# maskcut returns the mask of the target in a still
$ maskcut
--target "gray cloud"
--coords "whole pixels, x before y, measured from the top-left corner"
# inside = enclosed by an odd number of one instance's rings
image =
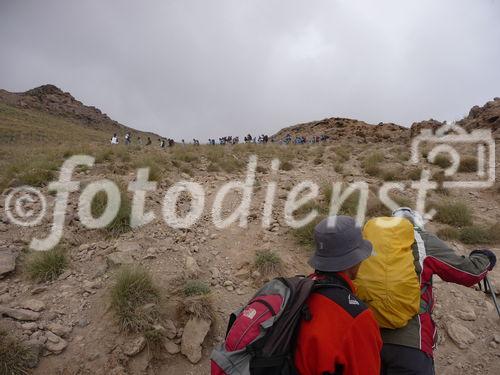
[[[0,4],[0,87],[13,91],[22,91],[44,83],[53,83],[90,105],[95,105],[118,121],[140,129],[154,131],[169,137],[203,140],[220,135],[270,133],[295,123],[334,116],[351,117],[374,123],[389,121],[409,125],[414,121],[430,118],[448,120],[462,117],[473,104],[481,104],[500,94],[500,2],[496,0],[333,1],[250,0],[104,1],[99,0],[73,1],[13,1],[3,0]]]

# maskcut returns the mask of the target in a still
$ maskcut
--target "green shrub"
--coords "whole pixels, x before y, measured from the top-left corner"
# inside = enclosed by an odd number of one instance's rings
[[[183,292],[186,297],[197,296],[202,295],[206,295],[210,293],[210,288],[207,284],[202,281],[198,280],[190,280],[188,281],[187,281],[184,287]]]
[[[66,252],[66,250],[61,247],[56,247],[47,251],[36,251],[31,253],[27,259],[26,270],[27,273],[32,280],[39,281],[50,281],[55,279],[61,275],[65,269],[68,263]]]
[[[437,215],[436,213],[435,219],[440,222],[446,224],[457,227],[461,227],[468,226],[472,224],[472,214],[470,208],[466,204],[461,202],[448,201],[436,205]]]
[[[259,271],[263,275],[265,276],[277,273],[281,270],[282,264],[281,258],[275,253],[270,251],[266,251],[257,251],[254,263],[255,269]]]
[[[8,333],[0,329],[0,375],[25,375],[29,374],[28,369],[28,364],[33,355],[28,348],[24,345],[16,338],[7,334]]]
[[[116,278],[116,282],[112,288],[111,293],[111,306],[117,316],[119,324],[121,328],[130,332],[144,332],[151,328],[159,318],[159,312],[160,292],[154,284],[150,275],[143,269],[126,267],[119,270]]]

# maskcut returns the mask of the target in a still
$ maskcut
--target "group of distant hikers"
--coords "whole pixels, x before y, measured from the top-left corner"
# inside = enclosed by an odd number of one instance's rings
[[[213,351],[211,358],[211,375],[237,374],[326,375],[395,375],[404,374],[427,375],[435,374],[433,356],[437,331],[431,315],[434,307],[433,288],[433,276],[437,274],[442,280],[470,287],[483,280],[496,264],[496,256],[491,250],[473,250],[468,256],[459,256],[439,238],[425,230],[423,217],[409,208],[403,207],[394,211],[391,217],[380,217],[369,220],[361,230],[353,218],[346,216],[332,216],[320,222],[314,229],[315,251],[309,262],[315,271],[307,277],[277,278],[267,283],[246,305],[231,315],[225,341]]]
[[[250,134],[249,134],[244,137],[244,143],[267,144],[268,142],[282,144],[307,144],[324,142],[328,140],[330,136],[324,135],[318,136],[314,136],[307,138],[304,136],[295,136],[294,138],[289,134],[279,141],[274,138],[264,134],[254,137]],[[208,145],[232,145],[239,144],[240,140],[238,136],[225,136],[223,137],[219,137],[217,141],[211,138],[208,139]],[[175,144],[175,140],[168,138],[158,138],[159,147],[163,148],[167,146],[172,148]],[[148,136],[144,142],[139,135],[136,141],[138,145],[144,145],[148,146],[152,144],[151,137]],[[129,131],[124,135],[124,144],[129,146],[132,142],[132,137]],[[114,145],[119,144],[118,134],[114,133],[110,141]],[[192,144],[196,146],[201,145],[198,139],[193,138]],[[185,145],[186,143],[184,139],[182,139],[181,144]]]

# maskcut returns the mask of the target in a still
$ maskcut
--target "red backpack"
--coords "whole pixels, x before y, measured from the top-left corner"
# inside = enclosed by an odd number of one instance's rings
[[[301,319],[310,320],[311,315],[305,303],[311,293],[319,288],[326,287],[344,287],[330,281],[315,281],[309,278],[299,276],[290,278],[276,278],[264,285],[249,302],[246,306],[232,313],[230,317],[225,341],[213,350],[211,357],[211,375],[299,375],[294,363],[295,340]]]

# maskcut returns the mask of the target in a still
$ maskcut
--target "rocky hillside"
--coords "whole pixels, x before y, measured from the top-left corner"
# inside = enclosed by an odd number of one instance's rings
[[[272,137],[277,140],[283,140],[289,133],[293,138],[297,136],[304,136],[308,139],[312,137],[326,135],[331,140],[340,140],[344,139],[352,142],[361,143],[365,143],[383,141],[388,141],[400,143],[408,142],[409,138],[409,132],[407,128],[391,123],[381,123],[377,125],[373,125],[362,121],[351,119],[334,117],[312,122],[300,124],[285,128],[281,130]]]
[[[112,119],[106,114],[99,109],[93,106],[88,106],[73,97],[70,93],[66,92],[51,84],[47,84],[21,93],[12,93],[0,88],[0,102],[9,106],[25,110],[29,110],[41,112],[60,118],[81,124],[88,128],[110,132],[122,133],[129,131],[134,133],[152,136],[158,138],[156,134],[142,132],[128,127]]]
[[[3,135],[8,133],[10,149],[0,148],[0,178],[7,181],[0,196],[0,358],[8,358],[10,369],[17,365],[21,374],[48,375],[98,375],[209,374],[211,350],[223,341],[229,314],[242,305],[270,278],[279,275],[288,276],[312,272],[306,263],[311,253],[311,225],[298,229],[290,228],[284,214],[285,203],[292,188],[307,179],[319,185],[320,194],[307,208],[316,208],[323,216],[328,210],[332,182],[365,181],[369,187],[368,217],[390,214],[376,196],[384,181],[402,182],[406,189],[390,196],[401,205],[414,206],[417,194],[410,184],[420,178],[421,168],[429,169],[436,181],[447,164],[429,164],[424,160],[418,168],[408,162],[409,130],[393,124],[370,125],[356,120],[329,119],[283,129],[279,134],[327,135],[342,142],[296,146],[242,144],[233,146],[191,146],[169,148],[110,145],[103,132],[67,113],[55,115],[39,108],[21,108],[20,102],[0,105],[0,140],[5,146]],[[434,283],[436,302],[434,317],[439,333],[438,346],[435,352],[437,375],[497,375],[500,367],[500,323],[490,296],[478,290],[448,283],[436,277]],[[484,190],[436,189],[429,192],[428,203],[438,210],[438,214],[426,228],[442,238],[461,256],[476,248],[490,247],[500,258],[500,188],[499,184]],[[107,179],[115,181],[122,192],[122,204],[117,218],[103,229],[89,229],[80,222],[78,207],[81,192],[70,193],[60,245],[48,253],[29,250],[31,238],[44,238],[50,233],[56,197],[47,188],[65,158],[78,152],[96,156],[94,167],[76,169],[71,178],[83,187],[92,182]],[[256,179],[246,229],[235,224],[220,230],[213,222],[213,209],[219,190],[228,182],[245,180],[246,163],[251,155],[257,155]],[[189,229],[176,229],[164,220],[162,207],[166,191],[181,179],[198,183],[205,191],[205,204],[199,220]],[[37,186],[45,196],[48,212],[36,226],[20,226],[12,222],[6,212],[7,198],[15,186]],[[150,167],[150,180],[157,182],[157,189],[146,193],[145,208],[156,216],[149,224],[132,228],[128,219],[132,197],[126,187],[137,178],[137,168]],[[274,204],[269,225],[263,229],[263,207],[270,183],[277,183]],[[30,221],[42,208],[41,201],[25,198],[13,212],[26,215]],[[226,219],[241,203],[241,193],[232,190],[223,201],[222,214]],[[497,107],[495,102],[468,117],[483,124],[493,117]],[[181,217],[190,210],[191,199],[182,193],[174,209]],[[473,179],[473,165],[465,165],[453,179]],[[341,209],[343,214],[356,215],[356,201],[348,200]],[[498,266],[489,276],[500,293],[500,270]],[[276,158],[283,161],[278,172],[271,172],[271,161]],[[99,213],[103,206],[102,196],[91,204]],[[76,131],[83,135],[76,146],[73,141]],[[30,137],[31,143],[25,143],[22,137]]]
[[[483,107],[477,105],[471,108],[468,115],[456,123],[470,132],[475,129],[491,129],[493,135],[495,139],[500,139],[500,98],[496,97],[492,101],[488,101]],[[411,136],[418,134],[420,130],[426,128],[435,130],[444,123],[430,118],[430,120],[413,123],[411,127]]]
[[[297,136],[304,136],[308,139],[315,136],[328,135],[329,139],[337,141],[342,140],[359,143],[366,143],[388,141],[400,144],[408,143],[410,138],[419,133],[421,129],[427,128],[434,130],[445,123],[434,119],[427,120],[413,123],[409,129],[393,123],[380,123],[376,125],[353,119],[341,118],[334,117],[316,121],[299,124],[285,128],[281,130],[272,137],[278,141],[283,139],[289,134],[293,138]],[[479,128],[484,128],[491,129],[495,138],[500,138],[500,98],[495,98],[481,107],[477,105],[471,108],[468,116],[457,122],[468,131]]]

